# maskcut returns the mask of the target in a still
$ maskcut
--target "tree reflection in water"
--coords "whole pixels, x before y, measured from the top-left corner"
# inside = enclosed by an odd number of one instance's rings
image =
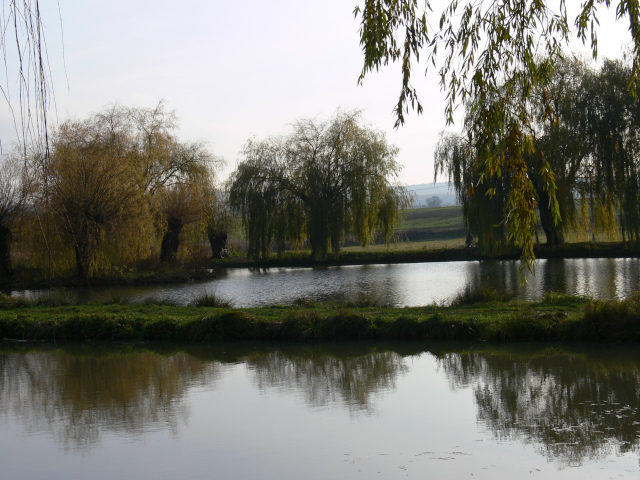
[[[331,403],[343,404],[351,411],[369,411],[372,405],[371,397],[394,387],[396,378],[407,370],[402,354],[385,349],[381,351],[363,344],[326,347],[285,347],[277,350],[269,346],[193,346],[185,350],[97,346],[69,348],[42,347],[12,348],[5,346],[0,350],[0,415],[9,415],[20,418],[28,433],[50,433],[60,445],[81,450],[97,445],[102,434],[109,432],[134,436],[155,429],[167,429],[176,434],[180,423],[185,423],[189,415],[188,404],[184,400],[190,388],[201,385],[213,390],[217,380],[222,377],[225,364],[245,363],[256,386],[261,390],[273,388],[302,391],[309,405],[322,406]]]
[[[29,433],[49,433],[66,448],[85,449],[97,444],[102,433],[113,432],[138,435],[155,428],[164,428],[176,433],[180,423],[184,423],[188,417],[188,408],[183,399],[190,386],[213,383],[219,375],[218,366],[183,353],[167,355],[134,348],[92,348],[55,349],[51,348],[33,350],[22,354],[12,354],[3,349],[0,353],[0,415],[18,416]]]
[[[489,428],[499,441],[514,440],[533,445],[537,452],[556,462],[559,467],[582,465],[583,461],[601,459],[610,455],[639,451],[640,415],[638,410],[640,398],[640,367],[635,351],[619,352],[616,356],[583,350],[573,352],[553,349],[527,351],[519,346],[514,348],[501,348],[443,354],[439,361],[453,388],[470,387],[474,390],[479,422]]]
[[[17,417],[28,433],[49,434],[61,445],[80,450],[94,447],[105,432],[134,437],[153,430],[165,429],[176,435],[189,416],[189,393],[195,386],[214,391],[230,366],[244,365],[250,382],[261,392],[272,390],[301,398],[311,407],[342,406],[353,415],[374,412],[376,397],[395,389],[397,380],[410,371],[411,358],[428,352],[436,358],[452,389],[471,388],[474,393],[478,423],[492,432],[498,441],[518,441],[529,445],[560,467],[579,465],[588,460],[639,451],[640,415],[640,362],[636,350],[619,348],[580,349],[527,347],[523,343],[513,347],[473,347],[439,343],[414,345],[403,343],[370,345],[365,343],[336,343],[328,345],[289,346],[248,345],[191,346],[185,349],[174,347],[83,347],[75,348],[0,346],[0,417]]]
[[[316,407],[320,407],[332,404],[342,404],[352,413],[372,412],[374,406],[371,398],[395,388],[397,377],[409,371],[404,357],[397,352],[386,349],[372,349],[363,345],[353,345],[343,344],[317,348],[277,350],[257,354],[247,357],[246,361],[254,383],[261,392],[273,388],[283,392],[297,391],[302,393],[307,404]]]

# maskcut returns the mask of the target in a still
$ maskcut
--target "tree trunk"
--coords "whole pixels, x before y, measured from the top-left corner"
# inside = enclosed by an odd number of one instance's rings
[[[541,191],[539,194],[540,200],[539,205],[540,219],[541,225],[547,238],[547,246],[554,247],[564,244],[564,236],[561,224],[556,224],[554,221],[553,215],[550,208],[549,201],[549,197],[546,191]]]
[[[224,232],[223,232],[211,227],[207,229],[207,235],[211,246],[212,258],[220,258],[220,253],[226,246],[228,235]]]
[[[11,230],[5,227],[0,227],[0,278],[10,277],[13,273],[11,262],[10,254],[10,250],[12,239],[12,235]]]
[[[161,245],[161,253],[160,257],[162,262],[175,261],[180,242],[179,238],[183,225],[182,219],[170,217],[168,220],[168,230],[163,237]]]
[[[76,264],[78,276],[86,280],[92,276],[96,265],[101,235],[101,228],[95,224],[86,224],[82,226],[77,234],[75,248]]]
[[[312,258],[316,261],[323,261],[327,259],[329,247],[329,229],[324,206],[322,201],[311,202],[309,206],[308,233],[309,242],[312,249]]]

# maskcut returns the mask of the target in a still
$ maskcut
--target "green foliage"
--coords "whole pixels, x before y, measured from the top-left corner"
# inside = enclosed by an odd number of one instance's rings
[[[42,152],[35,145],[29,153],[27,176],[24,181],[27,208],[18,229],[21,255],[29,260],[31,267],[45,268],[47,275],[66,274],[74,264],[79,277],[86,280],[98,275],[108,275],[153,257],[174,259],[181,254],[187,261],[202,257],[202,241],[214,220],[217,205],[213,170],[221,161],[213,157],[202,142],[179,142],[174,133],[177,127],[175,113],[168,111],[162,101],[152,108],[128,108],[115,104],[85,119],[65,122],[50,136],[50,150]],[[0,248],[2,237],[2,208],[0,208]],[[0,190],[0,207],[4,196]]]
[[[640,136],[640,102],[627,91],[626,86],[631,69],[622,62],[605,61],[601,69],[593,71],[574,59],[559,62],[547,86],[536,91],[538,96],[548,97],[551,117],[538,116],[538,121],[530,123],[534,136],[531,150],[524,155],[532,188],[531,201],[536,200],[540,223],[546,235],[548,245],[555,248],[564,242],[564,233],[570,228],[575,228],[580,217],[583,228],[592,232],[613,230],[618,224],[616,216],[619,211],[619,225],[622,235],[637,244],[640,231],[640,184],[639,180]],[[446,172],[458,195],[466,223],[479,240],[484,253],[498,253],[511,240],[520,245],[512,222],[503,220],[505,214],[513,215],[511,193],[517,180],[512,171],[502,172],[501,176],[487,176],[485,172],[486,160],[482,153],[483,144],[473,143],[471,134],[464,135],[443,134],[436,150],[436,174]],[[540,108],[534,101],[530,103],[530,109]],[[533,229],[538,219],[533,219],[530,224]]]
[[[283,253],[286,241],[299,245],[305,238],[309,242],[314,260],[325,260],[330,253],[337,257],[346,235],[351,235],[364,245],[372,242],[376,233],[380,234],[388,244],[392,240],[395,228],[409,204],[409,196],[405,189],[390,182],[399,173],[400,167],[396,160],[397,149],[387,144],[383,134],[362,125],[359,113],[338,113],[324,124],[313,120],[298,120],[289,136],[258,141],[250,140],[245,147],[244,158],[229,180],[229,203],[241,213],[249,244],[249,255],[255,259],[268,257],[271,242],[275,241],[278,253]]]
[[[399,99],[395,109],[397,125],[402,124],[410,107],[421,113],[422,107],[417,92],[410,82],[415,63],[426,56],[426,68],[437,67],[441,87],[447,94],[446,119],[451,124],[455,109],[463,102],[469,114],[465,127],[469,143],[475,149],[478,160],[477,175],[485,182],[504,175],[509,177],[503,218],[508,237],[522,249],[522,256],[530,267],[533,259],[533,227],[535,223],[536,191],[529,174],[537,173],[548,196],[552,217],[557,218],[555,177],[549,164],[543,157],[537,168],[532,172],[525,158],[534,152],[534,134],[537,124],[553,120],[553,99],[546,93],[550,88],[557,63],[563,56],[563,48],[575,32],[583,42],[590,36],[593,55],[597,54],[596,10],[599,5],[610,7],[610,0],[585,1],[574,21],[569,19],[563,0],[554,11],[545,1],[529,0],[484,2],[450,1],[441,12],[438,27],[428,0],[421,9],[416,0],[365,0],[364,5],[356,7],[353,13],[361,19],[360,36],[364,54],[364,63],[360,81],[370,72],[392,62],[400,62],[402,66],[402,81]],[[626,84],[633,89],[638,80],[640,71],[640,6],[637,0],[620,0],[616,9],[617,18],[628,18],[633,46],[633,64]],[[493,196],[494,186],[487,185],[487,193]]]

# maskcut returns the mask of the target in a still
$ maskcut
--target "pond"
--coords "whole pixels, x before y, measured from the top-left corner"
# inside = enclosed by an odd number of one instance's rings
[[[575,479],[594,478],[637,478],[639,472],[640,432],[640,359],[635,348],[599,346],[591,347],[526,344],[507,346],[447,344],[385,344],[349,343],[297,346],[240,345],[175,347],[148,346],[40,346],[0,343],[0,461],[3,478],[18,479],[238,478],[247,479],[365,479],[448,478],[452,479],[539,478]]]
[[[293,303],[300,298],[316,300],[351,300],[374,299],[377,303],[399,306],[419,306],[446,301],[464,289],[485,285],[512,296],[523,299],[539,299],[547,292],[553,291],[604,298],[621,298],[640,288],[640,258],[621,258],[617,259],[566,259],[538,260],[534,275],[527,275],[527,284],[522,287],[519,276],[519,261],[488,261],[366,265],[314,268],[229,269],[221,271],[221,277],[212,281],[174,285],[130,287],[113,290],[96,289],[79,292],[83,299],[101,299],[115,295],[136,302],[149,298],[166,299],[176,303],[187,304],[205,293],[213,293],[239,307],[246,307]],[[37,295],[41,292],[27,292],[26,295]]]

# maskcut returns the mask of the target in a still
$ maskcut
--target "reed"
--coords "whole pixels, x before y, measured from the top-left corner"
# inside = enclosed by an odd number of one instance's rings
[[[232,308],[232,302],[224,298],[219,295],[214,291],[209,291],[204,293],[193,299],[189,304],[196,307],[223,308]]]
[[[640,340],[640,292],[635,292],[628,298],[621,300],[611,300],[607,301],[597,300],[589,300],[586,304],[582,325],[581,334],[588,337],[605,337],[623,341],[635,341]]]

